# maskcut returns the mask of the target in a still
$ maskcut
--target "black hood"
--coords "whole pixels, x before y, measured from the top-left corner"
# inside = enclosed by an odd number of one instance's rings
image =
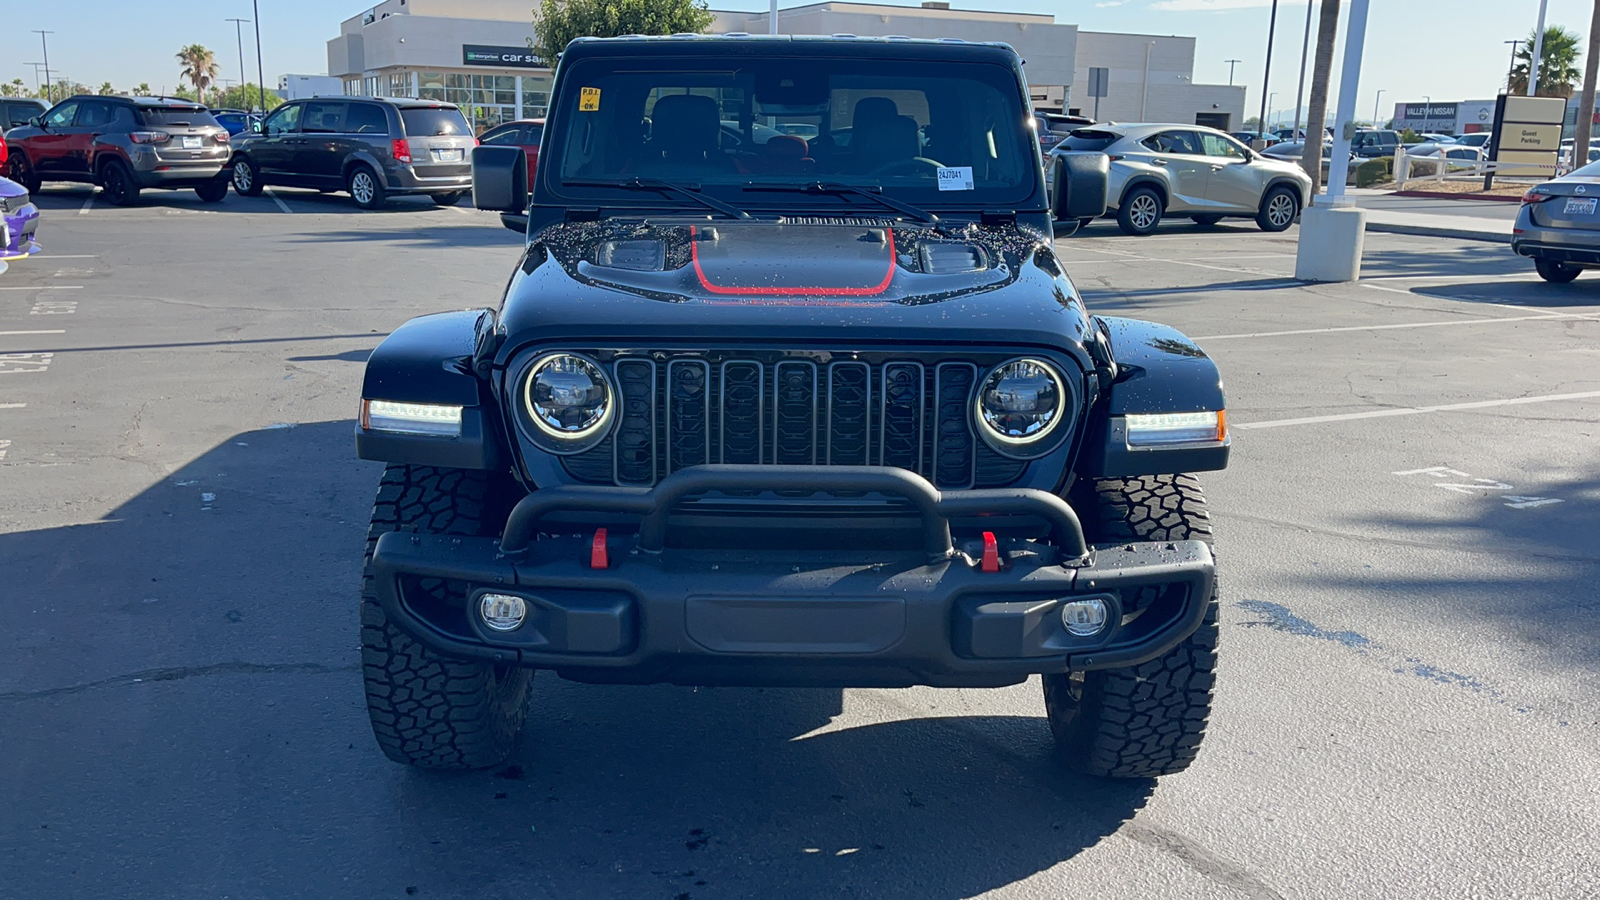
[[[540,232],[510,285],[500,314],[504,353],[531,342],[593,342],[659,346],[698,341],[779,341],[796,343],[973,342],[1073,348],[1087,333],[1087,316],[1073,286],[1059,267],[1048,240],[1016,226],[912,227],[880,220],[849,218],[792,218],[767,221],[641,220],[559,224]]]

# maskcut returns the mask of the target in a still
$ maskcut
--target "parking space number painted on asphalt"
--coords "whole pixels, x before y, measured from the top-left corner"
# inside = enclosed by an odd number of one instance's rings
[[[1445,466],[1436,466],[1419,469],[1393,472],[1395,476],[1411,476],[1426,475],[1438,479],[1461,479],[1452,481],[1438,481],[1433,483],[1433,487],[1469,495],[1501,494],[1504,506],[1515,509],[1528,509],[1564,502],[1560,499],[1504,493],[1517,490],[1512,485],[1492,479],[1474,477],[1468,473]]]
[[[46,371],[55,354],[47,353],[18,353],[0,354],[0,374],[42,373]]]

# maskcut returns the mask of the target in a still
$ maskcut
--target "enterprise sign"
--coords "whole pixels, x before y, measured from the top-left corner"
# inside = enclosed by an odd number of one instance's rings
[[[544,68],[543,64],[537,59],[527,47],[476,45],[463,45],[463,65],[528,68]]]

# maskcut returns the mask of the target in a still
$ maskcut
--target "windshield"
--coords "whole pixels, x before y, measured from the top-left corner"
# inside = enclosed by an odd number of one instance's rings
[[[197,107],[168,107],[166,108],[144,108],[139,110],[139,116],[143,125],[153,127],[192,126],[216,126],[218,123],[208,110]]]
[[[1015,204],[1034,196],[1039,171],[1032,135],[1013,70],[996,64],[863,59],[774,58],[728,61],[700,57],[631,63],[612,59],[586,60],[563,76],[564,89],[551,116],[560,132],[562,192],[608,192],[603,182],[650,178],[691,185],[734,202],[753,203],[743,192],[830,182],[881,190],[918,205]],[[829,197],[815,195],[799,202],[828,202]]]
[[[1108,131],[1081,129],[1069,134],[1067,138],[1058,145],[1062,149],[1070,151],[1076,151],[1099,152],[1104,150],[1119,139],[1120,135]]]
[[[454,107],[414,107],[399,109],[405,132],[408,136],[417,137],[457,135],[471,135],[472,131],[460,110]]]

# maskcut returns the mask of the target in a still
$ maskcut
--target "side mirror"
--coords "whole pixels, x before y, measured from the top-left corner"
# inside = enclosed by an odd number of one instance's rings
[[[43,129],[45,128],[42,116],[35,116],[28,119],[28,124],[33,127]]]
[[[518,146],[479,145],[472,152],[472,190],[474,207],[481,210],[493,210],[520,214],[526,212],[528,203],[527,165],[524,151]]]
[[[1065,152],[1055,156],[1053,175],[1054,197],[1051,206],[1052,217],[1059,222],[1101,217],[1106,211],[1107,205],[1110,159],[1106,154],[1093,152]]]
[[[259,134],[263,133],[263,123],[260,121],[250,121],[250,130],[252,133]]]

